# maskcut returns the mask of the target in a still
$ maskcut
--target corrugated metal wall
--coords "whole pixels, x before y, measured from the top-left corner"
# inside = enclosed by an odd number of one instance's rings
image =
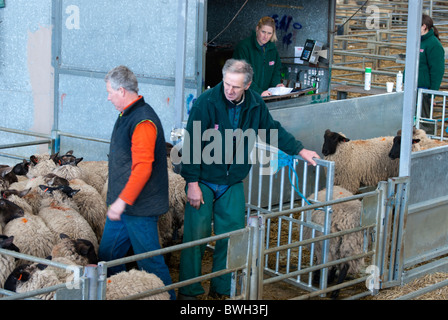
[[[148,1],[136,0],[131,2],[99,0],[95,1],[79,0],[42,0],[34,1],[17,0],[8,2],[0,11],[0,89],[2,117],[0,121],[0,127],[51,134],[53,130],[100,139],[109,139],[114,122],[118,114],[113,105],[107,101],[104,79],[105,74],[114,67],[121,64],[129,66],[138,76],[140,84],[140,92],[159,115],[165,128],[165,135],[168,140],[170,132],[180,118],[186,118],[186,111],[179,115],[197,95],[202,83],[202,62],[196,46],[203,28],[199,22],[199,17],[204,1],[198,0],[189,0],[186,12],[179,12],[179,0]],[[60,142],[61,152],[71,149],[87,160],[107,160],[108,144],[92,142],[62,136]],[[185,42],[185,75],[182,80],[185,89],[182,101],[175,101],[176,65],[179,41]],[[0,133],[0,145],[35,139],[8,133]],[[26,157],[34,153],[48,151],[46,146],[8,150],[8,152]],[[185,24],[186,30],[184,39],[178,38],[178,24]]]

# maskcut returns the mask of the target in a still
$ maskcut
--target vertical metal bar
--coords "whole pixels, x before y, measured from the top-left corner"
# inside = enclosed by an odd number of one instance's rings
[[[84,269],[84,277],[88,279],[88,300],[98,300],[98,293],[97,295],[98,289],[98,270],[96,265],[86,265]]]
[[[443,141],[444,132],[445,130],[445,125],[446,107],[446,97],[444,94],[443,99],[442,115],[441,124],[440,141]]]
[[[205,62],[206,52],[206,46],[203,44],[207,42],[207,32],[206,28],[207,20],[207,0],[197,0],[198,6],[198,23],[197,46],[196,50],[197,66],[197,76],[196,80],[197,84],[197,97],[201,94],[204,88],[205,78],[204,79],[206,60]]]
[[[249,283],[248,296],[250,300],[257,300],[258,296],[259,286],[259,280],[260,270],[262,273],[262,266],[261,271],[257,261],[261,261],[259,256],[260,246],[260,236],[261,238],[260,229],[260,224],[261,218],[257,217],[251,217],[249,221],[248,225],[251,229],[250,233],[251,243],[251,247],[252,249],[248,251],[251,252],[250,260],[250,264],[246,274],[250,275],[249,279]]]
[[[410,166],[412,131],[412,122],[415,108],[419,57],[419,51],[415,49],[420,47],[420,37],[421,22],[422,0],[417,0],[408,2],[408,20],[406,54],[406,69],[404,87],[403,109],[402,130],[399,176],[410,176]]]
[[[52,64],[54,71],[54,80],[53,84],[54,94],[54,109],[52,134],[52,138],[54,142],[51,147],[51,151],[50,154],[52,154],[59,151],[60,147],[60,138],[57,133],[59,129],[59,92],[60,70],[60,66],[62,62],[62,0],[56,0],[52,2],[52,23],[53,27],[52,34]]]
[[[176,115],[175,124],[176,128],[181,128],[183,119],[184,111],[184,102],[185,80],[186,47],[187,35],[187,29],[188,21],[187,17],[188,1],[182,0],[178,0],[177,29],[176,54],[175,86],[175,101]]]

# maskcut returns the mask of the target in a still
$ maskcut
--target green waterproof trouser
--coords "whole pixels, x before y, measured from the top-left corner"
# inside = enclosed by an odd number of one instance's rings
[[[212,219],[214,231],[216,235],[240,229],[245,227],[245,200],[243,183],[241,182],[228,188],[224,194],[214,201],[214,192],[204,184],[199,183],[203,196],[204,204],[197,210],[187,203],[185,211],[183,243],[205,238],[211,236],[212,226]],[[181,250],[180,269],[179,281],[191,279],[202,275],[202,260],[206,246],[204,245]],[[218,271],[226,268],[226,264],[228,239],[224,239],[216,242],[213,258],[213,263],[212,272]],[[210,291],[225,295],[230,295],[231,274],[227,274],[222,276],[211,279]],[[194,283],[194,284],[179,288],[179,292],[184,295],[191,296],[196,296],[205,293],[204,289],[200,283]]]

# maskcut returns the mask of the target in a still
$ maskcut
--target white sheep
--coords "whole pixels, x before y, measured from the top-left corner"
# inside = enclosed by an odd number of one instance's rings
[[[49,188],[45,186],[40,187],[48,191],[45,192],[50,194],[50,196],[44,197],[42,200],[38,215],[43,219],[51,231],[58,237],[62,232],[72,238],[79,239],[85,239],[91,241],[95,248],[96,253],[98,250],[98,241],[96,236],[86,219],[79,213],[76,203],[57,188]],[[70,187],[64,187],[70,190],[66,192],[73,192]]]
[[[332,205],[331,225],[330,232],[333,233],[344,230],[348,230],[360,226],[362,204],[358,199]],[[343,236],[330,239],[328,258],[327,262],[333,261],[363,253],[364,236],[362,232],[355,232]],[[332,282],[336,272],[339,271],[338,284],[344,280],[347,274],[357,274],[361,269],[364,264],[364,259],[351,260],[345,263],[335,266],[330,269],[329,282]],[[335,185],[333,188],[333,200],[337,199],[346,198],[354,194],[340,186]],[[325,212],[322,210],[313,210],[311,219],[313,222],[323,226],[325,221]],[[322,264],[322,250],[323,242],[319,241],[314,244],[315,255],[318,264]],[[317,193],[317,200],[313,193],[308,199],[326,202],[326,188]],[[311,239],[312,228],[304,227],[303,239]],[[339,291],[334,291],[332,297],[337,297]],[[315,236],[321,236],[322,232],[316,231]]]
[[[14,270],[16,266],[16,262],[14,257],[7,255],[0,254],[0,288],[3,288],[6,280],[10,273]],[[13,244],[13,240],[14,242],[14,237],[9,237],[4,235],[0,235],[0,248],[13,251],[20,252],[19,248]]]
[[[390,159],[388,155],[393,143],[393,136],[380,137],[363,140],[350,140],[342,134],[330,131],[328,128],[324,135],[324,142],[322,150],[325,160],[334,161],[335,165],[334,180],[334,185],[340,185],[352,193],[356,193],[361,186],[377,186],[380,181],[387,181],[388,178],[398,176],[399,170],[399,161]]]
[[[154,274],[141,270],[132,269],[130,270],[121,272],[112,276],[107,279],[106,288],[106,300],[119,300],[127,296],[138,294],[150,290],[165,286],[161,279]],[[166,291],[155,295],[151,295],[143,298],[140,300],[170,300],[170,295]]]

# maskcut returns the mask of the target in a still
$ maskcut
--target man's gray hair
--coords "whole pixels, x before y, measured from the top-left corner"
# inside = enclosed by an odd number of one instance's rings
[[[249,63],[244,60],[243,60],[230,59],[226,61],[222,70],[223,77],[226,77],[225,76],[227,72],[232,73],[240,73],[245,74],[244,85],[246,86],[252,81],[253,77],[253,69]]]
[[[138,93],[139,89],[138,87],[138,83],[137,79],[135,75],[128,67],[124,66],[118,66],[108,72],[108,73],[105,77],[105,82],[110,82],[112,89],[117,90],[122,87],[128,91]]]

